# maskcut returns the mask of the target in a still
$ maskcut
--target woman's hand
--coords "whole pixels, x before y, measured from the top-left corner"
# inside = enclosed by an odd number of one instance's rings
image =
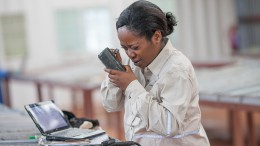
[[[111,51],[114,55],[117,61],[120,61],[118,62],[122,63],[122,59],[120,53],[119,54],[119,49],[110,49]]]
[[[136,78],[129,65],[125,65],[126,71],[124,72],[125,71],[120,71],[111,69],[107,69],[106,67],[105,72],[109,73],[108,74],[109,79],[110,77],[110,82],[115,86],[121,88],[119,89],[125,90],[130,83],[134,80],[136,79]]]

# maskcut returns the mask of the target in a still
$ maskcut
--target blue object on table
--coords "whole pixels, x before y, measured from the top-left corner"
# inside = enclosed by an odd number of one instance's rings
[[[3,103],[3,95],[4,97],[3,92],[4,92],[2,86],[2,80],[7,77],[8,72],[7,74],[7,72],[0,69],[0,103]]]

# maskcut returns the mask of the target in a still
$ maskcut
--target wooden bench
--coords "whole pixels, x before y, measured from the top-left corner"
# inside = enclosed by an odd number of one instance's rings
[[[229,65],[221,67],[213,68],[200,68],[196,69],[200,90],[200,105],[221,108],[226,108],[230,113],[230,118],[231,134],[233,138],[233,146],[245,146],[244,130],[242,124],[242,117],[241,113],[246,112],[247,123],[246,127],[248,134],[248,146],[257,146],[256,126],[255,126],[253,113],[260,112],[260,60],[252,59],[240,59],[236,63]]]

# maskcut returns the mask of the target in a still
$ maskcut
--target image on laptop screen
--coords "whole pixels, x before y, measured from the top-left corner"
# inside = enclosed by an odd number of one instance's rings
[[[69,126],[67,122],[66,122],[61,114],[61,112],[56,105],[51,103],[52,104],[47,104],[37,105],[31,106],[30,111],[32,115],[35,119],[44,132],[45,132],[56,129],[64,127]]]

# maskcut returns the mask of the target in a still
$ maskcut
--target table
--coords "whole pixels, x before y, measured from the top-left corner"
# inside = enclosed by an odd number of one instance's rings
[[[32,137],[38,135],[36,136],[41,136],[40,132],[39,131],[28,114],[24,111],[20,111],[14,110],[9,108],[4,105],[0,104],[0,145],[3,146],[11,146],[9,145],[16,146],[33,146],[38,145],[38,140],[36,139],[29,139]],[[104,141],[108,140],[109,138],[108,134],[104,134],[91,139],[91,143],[84,141],[59,142],[44,142],[44,146],[45,144],[56,145],[89,145],[87,144],[97,145]]]
[[[208,106],[228,109],[230,111],[231,121],[230,125],[231,125],[234,146],[244,146],[245,142],[243,127],[241,121],[241,112],[247,112],[247,120],[248,140],[248,145],[253,146],[257,146],[256,127],[254,121],[253,113],[260,112],[260,59],[238,58],[236,63],[231,64],[226,66],[214,68],[201,68],[195,69],[198,79],[200,90],[200,104],[203,106]]]
[[[31,136],[40,135],[39,131],[29,116],[24,112],[11,109],[1,104],[0,105],[0,145],[24,145],[29,146],[33,145],[33,146],[37,145],[37,140],[30,140],[29,137]]]

